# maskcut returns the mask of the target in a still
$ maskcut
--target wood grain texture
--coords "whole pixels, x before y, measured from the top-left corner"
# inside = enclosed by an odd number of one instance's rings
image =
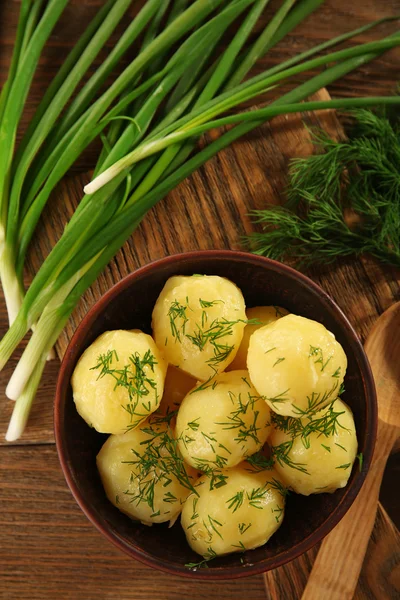
[[[252,600],[264,600],[265,593],[262,575],[240,581],[212,582],[200,582],[185,580],[153,570],[127,557],[112,546],[91,524],[77,506],[66,484],[59,466],[55,445],[30,447],[1,447],[0,452],[0,503],[2,507],[0,537],[0,597],[9,600],[77,599],[81,597],[90,600],[112,598],[123,600],[178,600],[184,596],[194,600],[204,600],[211,597],[233,600],[241,598],[245,595]]]
[[[368,546],[365,559],[353,600],[365,600],[370,598],[376,600],[395,600],[399,597],[400,585],[400,534],[383,507],[379,502],[375,525]],[[301,598],[318,551],[316,547],[296,560],[278,569],[264,574],[267,600],[294,600]],[[322,594],[319,598],[325,598]]]
[[[148,599],[207,598],[213,594],[224,600],[245,596],[252,600],[266,597],[262,576],[232,583],[208,584],[184,581],[156,572],[126,558],[101,537],[76,506],[62,477],[53,443],[52,405],[58,362],[47,364],[43,383],[34,406],[28,429],[20,441],[21,446],[0,446],[0,597],[11,599],[95,598]],[[241,248],[241,235],[251,231],[248,209],[264,207],[267,202],[279,203],[284,198],[285,176],[290,158],[311,152],[311,142],[298,118],[277,119],[214,158],[208,165],[182,184],[151,212],[143,224],[85,296],[57,346],[61,355],[78,321],[100,294],[123,275],[141,264],[172,253],[200,248]],[[327,269],[318,268],[309,273],[341,306],[363,340],[379,314],[400,298],[400,272],[365,258],[361,260],[346,259]],[[332,36],[365,24],[374,19],[400,13],[400,0],[368,0],[350,3],[346,0],[327,0],[325,4],[303,25],[279,44],[261,63],[263,67],[275,64]],[[71,0],[44,52],[31,90],[19,135],[26,127],[44,91],[88,20],[103,0]],[[398,535],[379,512],[355,597],[359,600],[393,598],[399,582]],[[29,267],[34,271],[56,240],[87,179],[85,175],[65,179],[54,193],[32,248]],[[400,53],[394,50],[330,87],[331,94],[339,97],[392,93],[398,80]],[[317,549],[277,571],[267,574],[269,598],[276,600],[295,600],[302,592]],[[0,84],[4,81],[14,39],[19,0],[0,2]],[[4,444],[4,433],[13,405],[4,399],[4,390],[14,362],[0,376],[0,444]],[[97,150],[94,144],[71,169],[71,175],[92,169]],[[336,116],[305,116],[305,123],[322,125],[336,136],[338,131]],[[364,42],[395,31],[390,23],[357,38]],[[5,306],[0,297],[0,335],[6,328]],[[272,0],[265,14],[266,20],[279,2]],[[143,0],[133,2],[133,11],[138,10]],[[119,35],[118,30],[108,44],[110,48]]]

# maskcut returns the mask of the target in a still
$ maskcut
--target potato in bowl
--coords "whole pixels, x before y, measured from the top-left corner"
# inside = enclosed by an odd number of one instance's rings
[[[374,430],[375,410],[374,392],[366,359],[358,340],[344,316],[320,288],[296,272],[274,262],[250,255],[222,251],[171,257],[134,273],[104,297],[81,325],[74,343],[68,350],[60,376],[55,414],[57,442],[61,461],[69,484],[80,504],[93,522],[118,547],[147,564],[181,575],[206,579],[218,577],[240,577],[274,568],[308,549],[334,526],[351,502],[360,486],[369,463]],[[253,550],[220,557],[208,563],[208,569],[189,569],[184,565],[198,562],[200,558],[186,545],[184,533],[176,523],[173,536],[162,524],[151,528],[130,520],[109,503],[104,493],[94,465],[96,456],[105,440],[103,436],[88,427],[76,412],[68,383],[80,355],[100,334],[109,329],[126,329],[139,328],[150,334],[151,310],[168,277],[178,274],[203,273],[222,276],[232,280],[242,291],[247,306],[284,306],[291,312],[323,323],[342,345],[349,361],[346,378],[346,390],[342,399],[351,405],[357,429],[359,448],[365,459],[361,473],[356,467],[352,470],[347,487],[333,493],[302,497],[288,494],[283,523],[266,544]]]

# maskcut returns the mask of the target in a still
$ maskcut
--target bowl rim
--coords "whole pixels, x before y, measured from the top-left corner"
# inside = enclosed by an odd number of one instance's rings
[[[63,358],[58,375],[54,405],[54,431],[57,451],[62,471],[73,496],[82,511],[92,524],[113,544],[131,557],[150,567],[156,568],[170,574],[202,580],[213,580],[234,579],[263,573],[272,568],[277,568],[296,558],[306,552],[325,537],[338,523],[353,503],[363,484],[371,463],[376,440],[378,415],[375,385],[369,361],[357,333],[341,309],[329,295],[317,284],[305,275],[295,269],[277,261],[250,253],[232,250],[200,250],[174,254],[145,264],[121,279],[96,301],[79,324],[70,341]],[[270,557],[255,564],[245,564],[241,567],[227,567],[220,570],[204,569],[194,570],[165,561],[129,544],[115,532],[106,527],[101,523],[91,505],[82,497],[74,479],[68,460],[62,426],[61,407],[69,381],[65,380],[67,369],[76,345],[94,320],[117,295],[129,287],[132,281],[152,270],[173,263],[181,263],[198,257],[227,260],[234,259],[239,262],[251,263],[284,273],[307,286],[320,295],[322,301],[330,305],[341,321],[344,328],[354,344],[354,354],[364,375],[367,405],[369,410],[369,417],[366,428],[367,446],[364,454],[362,467],[338,505],[324,522],[299,543],[281,554],[279,558]],[[268,565],[273,560],[274,565]]]

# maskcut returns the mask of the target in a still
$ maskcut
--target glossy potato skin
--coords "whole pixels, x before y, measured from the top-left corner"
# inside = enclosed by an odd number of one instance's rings
[[[169,365],[168,367],[164,385],[164,390],[161,402],[158,410],[163,414],[168,414],[178,410],[184,398],[197,384],[197,380],[178,368]]]
[[[156,302],[152,316],[153,335],[157,345],[162,349],[169,363],[183,370],[197,379],[203,381],[207,380],[218,372],[222,372],[233,360],[242,340],[246,317],[244,298],[238,287],[227,279],[217,276],[174,276],[167,281]],[[225,324],[233,323],[230,327]],[[214,335],[219,332],[218,338]]]
[[[255,319],[260,322],[257,324],[248,323],[245,327],[241,344],[233,361],[226,370],[240,370],[247,369],[247,357],[249,344],[251,335],[258,329],[288,314],[287,310],[281,307],[275,306],[259,306],[246,309],[246,316],[249,321]]]
[[[130,517],[147,525],[169,521],[173,522],[181,511],[183,503],[190,492],[189,488],[183,486],[172,472],[167,473],[155,466],[146,471],[140,464],[139,457],[144,455],[149,444],[151,449],[150,458],[158,453],[163,457],[171,457],[171,453],[162,444],[162,434],[167,432],[168,436],[174,436],[165,421],[160,420],[156,414],[137,428],[120,435],[111,435],[105,442],[97,456],[97,467],[107,496],[111,503]],[[152,507],[147,501],[145,490],[149,481],[154,481],[154,499]],[[192,482],[196,482],[197,474],[195,470],[187,466],[186,471]],[[153,430],[155,434],[149,434],[149,430]]]
[[[281,415],[298,417],[310,411],[322,409],[337,397],[344,379],[347,366],[347,359],[343,349],[332,334],[321,324],[310,319],[290,314],[254,332],[250,339],[247,365],[252,383],[260,395],[263,395],[273,411]]]
[[[338,398],[332,405],[318,412],[310,418],[306,417],[298,421],[305,427],[320,422],[325,415],[325,425],[305,436],[298,433],[294,440],[291,448],[287,454],[291,466],[283,460],[275,460],[275,467],[282,481],[295,492],[306,496],[319,493],[331,493],[340,488],[345,487],[350,476],[357,452],[357,438],[353,416],[349,407]],[[282,444],[290,442],[292,438],[291,432],[281,430],[275,422],[271,436],[272,451]],[[336,425],[328,435],[322,432],[333,423],[333,414],[337,414]],[[289,419],[283,418],[280,422],[284,421],[288,424]]]
[[[101,433],[121,434],[132,426],[137,425],[157,409],[162,397],[167,364],[159,350],[150,336],[138,330],[129,331],[121,330],[116,330],[103,333],[87,348],[79,360],[71,379],[74,401],[78,412],[87,423]],[[116,385],[116,379],[121,375],[101,374],[101,367],[93,368],[98,364],[100,355],[106,356],[108,352],[113,352],[110,370],[120,370],[129,364],[129,374],[133,375],[136,371],[130,360],[131,356],[137,353],[142,360],[148,351],[154,360],[154,366],[148,365],[143,367],[144,374],[153,382],[155,387],[145,382],[145,394],[140,398],[133,396],[130,400],[129,391],[124,385]]]
[[[250,456],[259,450],[266,441],[271,430],[271,414],[269,408],[250,383],[247,371],[231,371],[219,375],[209,384],[191,391],[182,402],[177,416],[176,433],[181,452],[186,462],[194,467],[204,471],[209,467],[232,467],[240,463],[246,456]]]
[[[241,551],[258,547],[266,543],[279,527],[283,519],[285,499],[285,491],[281,485],[278,476],[273,470],[254,472],[248,463],[243,463],[236,468],[223,470],[222,474],[226,477],[226,485],[210,488],[210,479],[206,475],[200,478],[196,485],[197,497],[193,492],[188,498],[182,511],[181,522],[189,544],[194,551],[203,556],[207,557]]]

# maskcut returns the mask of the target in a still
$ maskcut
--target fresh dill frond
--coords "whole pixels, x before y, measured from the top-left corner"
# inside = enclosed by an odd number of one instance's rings
[[[204,559],[198,562],[185,563],[185,567],[195,570],[198,568],[205,567],[209,566],[206,564],[211,560],[217,557],[217,553],[213,550],[211,546],[209,547],[208,547],[207,551],[204,556]]]
[[[140,444],[144,447],[140,452],[132,448],[132,460],[123,462],[134,467],[131,476],[131,483],[136,482],[138,491],[132,492],[128,489],[125,494],[130,497],[130,502],[145,503],[154,511],[154,501],[155,485],[160,482],[165,489],[172,483],[171,475],[175,477],[182,486],[198,496],[191,477],[188,473],[182,456],[179,450],[178,443],[174,436],[166,418],[160,417],[151,418],[148,426],[142,427],[142,431],[148,437]],[[171,504],[178,500],[167,488],[163,497],[163,501]]]
[[[272,458],[268,458],[263,454],[261,452],[257,452],[251,456],[247,457],[246,460],[252,467],[251,471],[255,471],[259,472],[265,470],[271,470],[274,465],[274,461]]]
[[[95,370],[99,371],[97,380],[107,376],[112,377],[115,381],[114,390],[120,387],[125,388],[127,393],[127,403],[121,406],[130,414],[130,421],[127,430],[137,427],[151,412],[152,402],[145,399],[153,390],[155,393],[155,403],[158,404],[157,382],[150,376],[158,362],[149,349],[141,357],[137,351],[129,356],[128,363],[118,368],[113,366],[114,361],[119,361],[117,352],[113,349],[99,355],[96,364],[89,370]]]
[[[317,132],[314,136],[314,142],[320,153],[292,161],[289,177],[288,202],[283,206],[270,206],[263,210],[253,211],[252,216],[262,229],[247,238],[254,252],[274,259],[294,262],[303,267],[316,263],[328,264],[341,257],[366,253],[385,263],[400,266],[400,172],[398,167],[400,159],[400,126],[397,114],[387,115],[369,110],[360,109],[352,111],[354,125],[347,140],[334,141],[323,132]]]

